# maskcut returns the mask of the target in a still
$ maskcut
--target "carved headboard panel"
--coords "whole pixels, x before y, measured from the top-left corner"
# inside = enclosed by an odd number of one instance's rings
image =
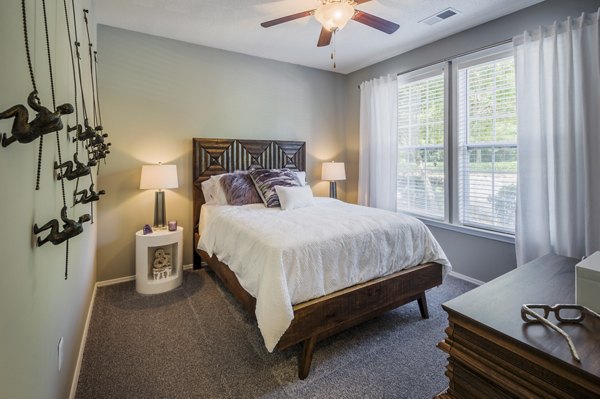
[[[200,214],[200,207],[205,203],[200,184],[214,175],[253,168],[287,168],[304,172],[306,163],[306,150],[305,142],[299,141],[255,140],[217,139],[193,138],[193,204],[194,264],[199,266],[199,258],[196,253],[198,223]]]

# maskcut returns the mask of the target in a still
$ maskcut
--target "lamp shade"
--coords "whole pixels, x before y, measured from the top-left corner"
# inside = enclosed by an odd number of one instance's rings
[[[143,165],[140,182],[140,189],[163,189],[178,188],[177,170],[176,165],[167,165],[159,164],[157,165]]]
[[[317,8],[314,14],[315,18],[319,21],[324,28],[329,31],[337,30],[341,30],[354,15],[354,9],[347,0],[343,0],[339,1],[333,1],[323,4]]]
[[[333,181],[346,180],[345,167],[343,162],[327,162],[322,164],[322,180]]]

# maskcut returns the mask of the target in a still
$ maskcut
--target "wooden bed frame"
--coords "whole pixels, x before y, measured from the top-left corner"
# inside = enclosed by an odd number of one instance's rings
[[[299,343],[304,343],[299,362],[299,378],[304,379],[308,376],[316,342],[409,302],[417,300],[422,318],[428,318],[428,312],[425,291],[442,283],[442,266],[436,263],[425,263],[399,272],[363,283],[311,300],[293,306],[294,318],[275,348],[284,349]],[[193,150],[194,266],[199,267],[203,259],[247,311],[254,316],[256,299],[242,288],[235,275],[226,264],[219,261],[216,256],[209,257],[207,253],[196,249],[199,240],[198,227],[201,206],[205,203],[200,184],[214,175],[240,170],[246,170],[252,167],[265,168],[288,168],[301,171],[305,170],[306,155],[304,142],[289,141],[216,139],[193,138]]]

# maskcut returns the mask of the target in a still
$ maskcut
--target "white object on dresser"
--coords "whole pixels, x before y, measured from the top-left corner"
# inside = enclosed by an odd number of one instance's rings
[[[181,285],[183,272],[182,263],[183,227],[178,227],[176,231],[169,231],[166,229],[155,229],[153,233],[144,235],[142,229],[136,233],[136,290],[142,294],[153,294],[162,293],[173,289]]]
[[[600,252],[597,251],[577,264],[575,268],[576,274],[575,284],[576,296],[576,302],[581,305],[588,307],[596,312],[600,312]]]

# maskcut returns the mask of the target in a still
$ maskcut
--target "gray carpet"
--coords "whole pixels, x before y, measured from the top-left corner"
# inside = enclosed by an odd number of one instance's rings
[[[435,346],[443,337],[448,318],[439,305],[473,288],[472,284],[449,276],[443,285],[428,292],[430,320],[421,319],[416,301],[316,344],[310,376],[305,381],[297,380],[297,359],[299,347],[268,354],[254,320],[248,316],[211,272],[201,271],[185,271],[183,286],[165,294],[146,296],[136,293],[134,282],[98,288],[76,394],[77,398],[369,398],[430,398],[444,388],[447,382],[444,373],[447,356]]]

